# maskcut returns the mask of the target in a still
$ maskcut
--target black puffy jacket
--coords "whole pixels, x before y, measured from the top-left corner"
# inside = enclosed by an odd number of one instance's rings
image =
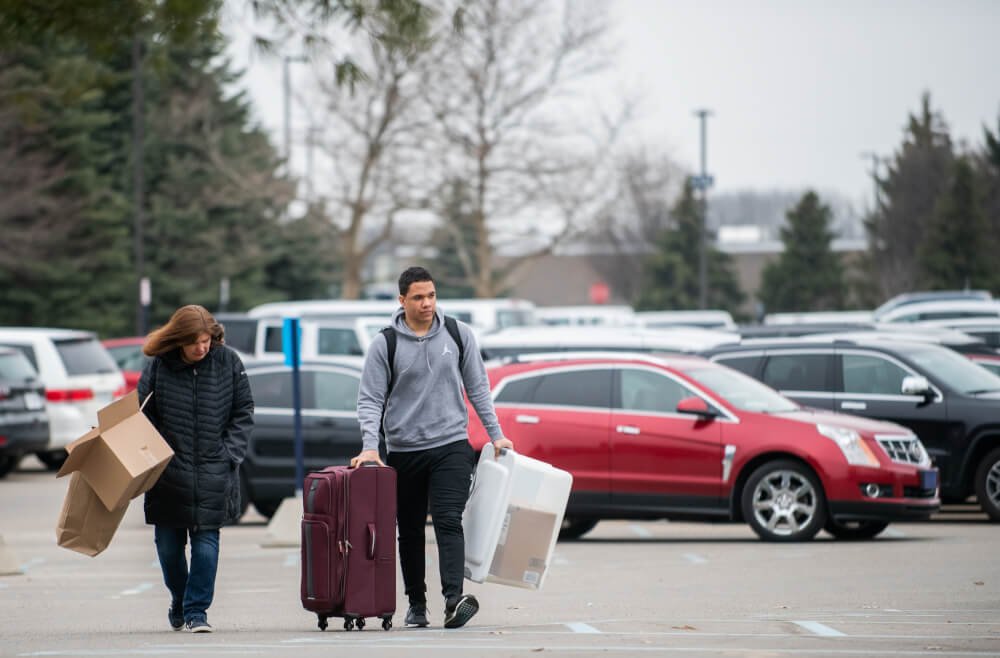
[[[214,345],[202,360],[193,364],[183,362],[180,348],[147,361],[137,386],[140,400],[144,400],[151,390],[153,395],[144,407],[145,413],[175,453],[155,486],[145,494],[145,523],[177,528],[212,529],[236,522],[240,515],[239,466],[244,459],[253,422],[253,399],[245,369],[238,355],[225,345]]]

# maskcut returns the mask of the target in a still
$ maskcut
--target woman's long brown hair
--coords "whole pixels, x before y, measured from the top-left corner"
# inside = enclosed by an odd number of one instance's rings
[[[187,305],[177,310],[166,325],[150,333],[143,347],[143,352],[148,356],[155,356],[162,355],[179,347],[197,342],[198,337],[207,332],[211,337],[213,346],[224,344],[224,328],[204,307],[197,305]]]

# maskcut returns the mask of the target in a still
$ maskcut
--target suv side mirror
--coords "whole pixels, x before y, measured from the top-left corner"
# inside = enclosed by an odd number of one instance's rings
[[[709,408],[707,404],[701,397],[696,396],[692,396],[683,399],[678,402],[676,409],[677,413],[682,413],[696,415],[705,419],[710,419],[716,417],[717,413]]]
[[[902,381],[901,388],[901,393],[905,395],[921,395],[927,398],[933,397],[933,392],[927,379],[922,376],[905,376]]]

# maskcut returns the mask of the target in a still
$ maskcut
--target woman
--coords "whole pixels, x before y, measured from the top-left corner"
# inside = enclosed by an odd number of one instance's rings
[[[155,543],[165,583],[173,598],[167,617],[174,631],[185,627],[192,632],[211,632],[206,613],[213,599],[219,548],[219,527],[237,522],[241,507],[238,468],[243,460],[253,422],[253,400],[244,366],[235,352],[224,345],[224,329],[205,308],[191,304],[176,311],[167,324],[149,335],[142,351],[151,358],[144,367],[137,388],[141,401],[153,392],[143,410],[175,453],[154,487],[145,494],[145,523],[155,525]],[[191,562],[189,571],[184,548],[190,536]]]

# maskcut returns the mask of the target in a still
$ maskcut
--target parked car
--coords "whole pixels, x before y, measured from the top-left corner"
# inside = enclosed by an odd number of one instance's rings
[[[4,477],[17,466],[24,454],[45,450],[49,440],[49,426],[45,408],[45,391],[34,368],[25,356],[18,350],[0,347],[0,478]]]
[[[682,311],[642,311],[635,314],[638,326],[650,329],[656,329],[678,327],[698,327],[706,329],[717,329],[729,331],[737,331],[737,326],[729,312],[722,310],[684,310]]]
[[[887,313],[902,306],[926,302],[943,301],[989,300],[993,299],[992,294],[985,290],[939,290],[935,291],[918,291],[903,293],[895,296],[883,303],[872,312],[873,318],[878,320]]]
[[[257,510],[266,517],[272,517],[284,498],[294,495],[296,466],[294,443],[294,418],[292,369],[282,363],[247,363],[247,372],[255,403],[254,426],[241,472],[242,497],[244,508],[252,502]],[[358,390],[363,359],[354,357],[330,358],[318,362],[301,363],[300,382],[301,415],[305,474],[332,465],[345,464],[360,451],[361,437],[356,408]]]
[[[561,359],[558,354],[542,355],[487,369],[500,424],[519,452],[569,471],[575,477],[562,532],[563,538],[584,535],[601,519],[672,519],[745,521],[763,539],[771,541],[809,540],[824,528],[836,538],[873,538],[893,520],[926,518],[938,509],[937,474],[919,440],[910,430],[893,424],[802,407],[748,376],[696,356],[680,355],[661,357],[625,353],[613,357]],[[475,447],[483,446],[488,439],[480,423],[470,421],[470,437]]]
[[[343,355],[359,356],[364,354],[372,337],[369,326],[371,317],[345,319],[300,319],[301,353],[302,360],[318,357]],[[238,351],[244,360],[259,360],[263,359],[280,360],[284,358],[283,333],[284,319],[280,317],[251,317],[245,314],[223,313],[215,317],[224,326],[226,344]],[[383,318],[379,328],[388,324],[390,318]]]
[[[940,301],[925,301],[902,305],[881,314],[877,319],[880,323],[908,323],[947,319],[968,318],[1000,318],[1000,302],[993,300],[969,299],[953,300]]]
[[[704,353],[712,360],[753,376],[801,404],[891,421],[910,428],[921,439],[941,474],[941,498],[946,503],[960,502],[975,493],[983,510],[996,522],[1000,519],[1000,378],[962,355],[938,345],[897,340],[862,340],[821,343],[791,339],[766,345],[733,345],[717,347]]]
[[[522,354],[570,351],[604,351],[653,352],[696,352],[719,344],[737,341],[739,336],[729,332],[691,327],[677,327],[661,329],[649,329],[588,326],[565,327],[555,326],[537,326],[512,328],[482,336],[478,343],[484,356],[489,359],[511,358]]]
[[[49,422],[49,441],[45,449],[35,453],[50,470],[58,470],[66,457],[65,446],[97,425],[97,411],[125,393],[125,380],[116,363],[92,332],[66,329],[38,328],[0,328],[0,345],[20,350],[35,368],[46,391],[46,410]]]
[[[953,318],[955,319],[934,320],[917,323],[917,326],[923,327],[946,328],[959,331],[982,341],[993,348],[1000,348],[1000,318]]]
[[[143,353],[142,348],[146,341],[146,337],[139,336],[111,339],[102,341],[102,345],[106,348],[121,370],[126,382],[126,393],[136,388],[139,379],[148,357]]]

